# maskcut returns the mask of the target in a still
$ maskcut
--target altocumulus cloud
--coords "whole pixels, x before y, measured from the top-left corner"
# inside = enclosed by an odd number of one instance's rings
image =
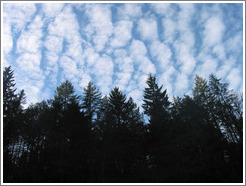
[[[52,97],[57,86],[66,79],[70,80],[74,85],[79,95],[90,80],[97,86],[104,95],[108,94],[113,87],[117,86],[125,93],[133,98],[140,107],[142,103],[142,96],[148,74],[152,72],[157,78],[157,82],[167,89],[169,97],[189,94],[192,87],[195,74],[208,78],[209,74],[213,73],[230,83],[230,88],[239,91],[243,91],[243,3],[213,3],[209,4],[195,3],[115,3],[51,3],[13,3],[3,2],[3,33],[2,37],[3,67],[11,65],[15,72],[17,89],[25,89],[27,100],[27,105]]]

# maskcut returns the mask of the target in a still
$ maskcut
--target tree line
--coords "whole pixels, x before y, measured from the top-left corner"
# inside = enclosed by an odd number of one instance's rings
[[[140,113],[139,108],[132,98],[128,98],[119,88],[115,87],[107,96],[103,96],[93,83],[89,82],[80,96],[76,95],[73,84],[68,81],[63,82],[56,90],[53,98],[30,105],[24,110],[25,96],[24,90],[16,93],[14,73],[10,66],[4,69],[3,76],[3,182],[10,183],[21,183],[25,182],[38,183],[82,183],[86,182],[95,183],[176,183],[204,183],[243,182],[243,95],[228,89],[228,83],[224,83],[214,75],[210,75],[208,80],[196,75],[192,95],[176,96],[171,102],[167,94],[167,90],[157,84],[154,76],[149,74],[143,94],[143,113]],[[148,121],[143,118],[148,116]]]

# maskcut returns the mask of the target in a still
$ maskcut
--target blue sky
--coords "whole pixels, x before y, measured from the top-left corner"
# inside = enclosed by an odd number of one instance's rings
[[[53,3],[19,3],[3,3],[3,33],[2,37],[3,67],[11,65],[15,73],[17,90],[24,89],[27,97],[27,105],[53,97],[55,88],[62,82],[67,79],[71,81],[75,87],[77,94],[81,94],[85,86],[91,81],[98,87],[103,94],[107,94],[114,86],[118,86],[123,92],[132,97],[140,106],[142,102],[142,95],[148,73],[153,73],[157,78],[157,82],[166,89],[171,100],[173,95],[178,96],[191,93],[195,73],[206,78],[211,72],[230,83],[230,88],[239,91],[243,91],[243,3],[213,3],[209,4],[199,3],[150,3],[103,3],[99,4],[77,3],[73,4]]]

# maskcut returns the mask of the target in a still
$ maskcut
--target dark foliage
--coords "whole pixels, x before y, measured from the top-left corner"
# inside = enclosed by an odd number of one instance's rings
[[[73,85],[67,80],[57,88],[53,99],[30,105],[24,110],[23,105],[25,98],[23,89],[19,94],[16,93],[13,70],[9,67],[4,69],[3,78],[3,132],[4,136],[3,157],[3,182],[8,183],[132,183],[218,183],[239,183],[243,181],[243,125],[242,96],[236,94],[228,89],[228,85],[213,75],[211,75],[208,81],[196,75],[192,96],[174,97],[172,102],[168,99],[167,91],[156,83],[156,78],[150,74],[147,80],[147,86],[144,91],[142,108],[149,120],[145,121],[136,104],[132,98],[127,99],[127,96],[116,87],[112,90],[108,96],[102,97],[98,89],[90,82],[80,97],[75,94]]]

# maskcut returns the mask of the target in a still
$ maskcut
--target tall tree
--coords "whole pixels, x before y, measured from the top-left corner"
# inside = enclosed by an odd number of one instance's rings
[[[90,81],[87,86],[84,90],[82,101],[82,107],[85,111],[85,115],[89,116],[91,122],[96,113],[99,108],[101,100],[101,94],[98,89],[94,86],[92,82]]]
[[[146,82],[148,87],[147,86],[144,90],[144,96],[143,102],[144,102],[142,106],[144,110],[144,114],[145,114],[150,117],[150,123],[162,120],[163,121],[167,122],[169,118],[169,110],[170,102],[168,101],[167,90],[162,91],[162,86],[159,87],[157,83],[156,82],[156,78],[151,74],[150,73]]]
[[[98,152],[99,147],[98,146],[100,142],[99,140],[100,136],[98,128],[96,121],[99,116],[95,115],[99,113],[100,104],[102,100],[102,96],[101,94],[94,84],[90,81],[87,86],[87,87],[84,88],[84,90],[82,98],[82,107],[85,113],[85,117],[86,115],[89,119],[89,123],[90,125],[89,127],[91,131],[90,140],[89,144],[87,145],[91,148],[90,149],[88,157],[89,170],[88,170],[90,174],[89,180],[91,180],[95,179],[95,168],[96,170],[98,165],[96,161],[96,160],[100,155],[99,150]]]
[[[148,86],[144,89],[143,102],[144,102],[142,106],[146,115],[150,117],[149,124],[149,142],[148,146],[151,165],[156,173],[155,174],[153,179],[154,183],[160,179],[162,170],[165,165],[166,160],[164,159],[165,153],[165,149],[167,144],[168,138],[168,126],[170,119],[170,103],[167,94],[167,90],[162,91],[162,86],[159,87],[156,82],[156,78],[150,74],[149,74],[148,78],[146,82]]]
[[[25,97],[24,90],[21,90],[20,94],[15,93],[16,91],[14,80],[14,73],[10,66],[9,67],[5,67],[5,69],[3,73],[3,118],[4,124],[3,122],[4,132],[4,145],[6,148],[17,135],[18,129],[20,126],[17,124],[20,122],[17,122],[23,110],[22,106],[25,102]]]
[[[48,180],[50,179],[54,182],[85,182],[87,174],[87,162],[88,150],[87,145],[89,141],[90,130],[89,129],[88,118],[85,117],[83,112],[81,112],[81,108],[78,97],[75,93],[72,83],[67,80],[58,87],[57,87],[52,105],[51,112],[52,122],[51,124],[52,126],[49,132],[48,139],[48,145],[46,149],[46,163],[48,163]],[[79,171],[83,176],[78,177]],[[74,174],[74,176],[70,175]]]
[[[16,162],[20,152],[20,144],[22,143],[21,132],[20,133],[22,126],[23,114],[22,116],[23,108],[22,106],[25,102],[25,97],[24,90],[21,90],[20,93],[16,93],[16,90],[14,80],[14,73],[10,66],[9,67],[5,67],[3,74],[3,141],[4,175],[4,180],[6,181],[11,178],[9,172],[14,172],[13,168],[16,167]]]
[[[43,181],[44,171],[43,153],[47,146],[47,139],[50,128],[51,120],[51,110],[49,101],[42,101],[42,102],[34,104],[29,105],[27,109],[25,109],[23,122],[22,133],[23,140],[21,155],[19,158],[19,164],[21,168],[19,175],[19,182],[39,182]]]
[[[214,94],[215,109],[214,111],[218,118],[220,123],[221,123],[222,127],[226,128],[227,134],[227,139],[235,143],[237,143],[243,139],[239,137],[242,137],[242,128],[238,125],[238,120],[240,120],[241,116],[238,117],[236,113],[237,108],[236,108],[238,101],[238,97],[233,91],[228,88],[229,84],[227,83],[222,83],[220,79],[215,76],[216,75],[211,74],[209,78],[209,83],[211,94]]]
[[[217,135],[217,130],[214,125],[210,123],[211,121],[207,119],[208,116],[205,108],[194,100],[192,97],[185,95],[184,98],[176,98],[174,102],[172,110],[174,110],[172,123],[170,126],[170,140],[169,151],[172,164],[169,165],[172,170],[176,173],[171,177],[175,180],[172,181],[179,180],[182,182],[220,182],[223,176],[224,172],[223,172],[225,165],[222,142],[219,135]],[[213,163],[215,160],[216,164]]]
[[[242,108],[240,102],[242,103],[242,101],[238,95],[228,88],[230,84],[226,83],[223,83],[221,79],[217,78],[215,75],[211,74],[209,77],[209,82],[202,78],[196,75],[195,82],[195,86],[193,92],[194,99],[196,103],[203,107],[207,115],[204,119],[206,120],[208,125],[214,126],[213,134],[219,137],[216,141],[220,144],[217,148],[222,150],[225,158],[230,167],[234,167],[233,169],[238,171],[232,171],[235,175],[233,176],[229,175],[229,172],[227,177],[235,177],[235,180],[240,180],[241,178],[240,174],[242,167],[240,165],[242,161],[242,125]],[[231,170],[228,166],[225,170]]]
[[[103,113],[101,115],[101,123],[100,127],[102,136],[102,142],[103,146],[102,150],[103,154],[102,165],[102,170],[103,180],[109,182],[113,182],[117,180],[117,182],[124,181],[125,183],[126,179],[132,180],[131,175],[136,175],[138,174],[135,169],[138,164],[136,160],[141,158],[141,135],[143,135],[144,129],[142,116],[140,115],[139,110],[136,105],[130,97],[127,101],[126,95],[121,92],[116,86],[110,93],[108,98],[105,98],[102,104],[101,108]]]

